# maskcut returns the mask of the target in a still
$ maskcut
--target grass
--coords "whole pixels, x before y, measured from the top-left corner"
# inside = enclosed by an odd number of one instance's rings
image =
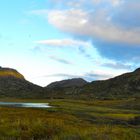
[[[61,100],[63,99],[49,100],[17,99],[0,99],[1,101],[32,102],[49,102],[53,107],[48,109],[16,108],[0,107],[0,140],[140,140],[140,124],[134,125],[128,122],[136,117],[140,116],[140,99],[134,99],[112,100],[93,100],[89,101],[81,100]]]
[[[8,76],[13,76],[17,78],[24,79],[24,77],[19,73],[15,71],[11,70],[0,70],[0,74],[1,78],[3,75],[3,77]]]

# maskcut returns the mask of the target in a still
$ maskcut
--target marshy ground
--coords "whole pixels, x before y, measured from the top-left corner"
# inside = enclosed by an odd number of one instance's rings
[[[49,100],[13,99],[0,99],[0,101],[26,102],[30,102],[49,103],[54,107],[45,109],[27,108],[0,107],[0,140],[140,140],[140,99],[134,99],[110,100],[89,100],[91,101],[75,100],[57,99]]]

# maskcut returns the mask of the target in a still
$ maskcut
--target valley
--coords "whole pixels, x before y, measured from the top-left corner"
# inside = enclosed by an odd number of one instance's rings
[[[26,102],[39,103],[48,103],[53,107],[49,108],[40,109],[36,108],[16,108],[4,107],[0,106],[0,139],[17,140],[76,140],[139,140],[140,136],[140,99],[133,98],[118,100],[81,100],[59,99],[55,99],[51,100],[45,99],[18,99],[4,98],[0,100],[0,101],[7,102],[23,102],[28,103]]]
[[[87,82],[81,78],[69,79],[55,82],[45,87],[38,86],[28,81],[17,71],[13,69],[0,67],[0,140],[140,140],[140,92],[139,88],[140,80],[140,69],[135,70],[135,71],[118,76],[108,80],[100,81]],[[49,105],[50,107],[46,106]]]

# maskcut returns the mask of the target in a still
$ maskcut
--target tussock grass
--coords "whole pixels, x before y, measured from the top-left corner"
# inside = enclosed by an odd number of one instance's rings
[[[33,102],[49,102],[53,106],[52,108],[44,109],[20,108],[16,108],[0,107],[0,140],[140,140],[140,125],[131,124],[130,121],[140,116],[140,112],[139,108],[137,108],[140,104],[136,99],[116,100],[97,100],[93,101],[61,100],[34,100],[12,99],[12,101]],[[0,99],[5,101],[11,101],[11,99]],[[138,106],[132,109],[132,105],[130,106],[133,102],[133,106]],[[136,100],[136,102],[133,101]]]

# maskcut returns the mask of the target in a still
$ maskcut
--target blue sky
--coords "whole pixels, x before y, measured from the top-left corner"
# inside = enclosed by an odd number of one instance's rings
[[[96,80],[107,79],[126,72],[131,71],[140,66],[140,1],[136,0],[82,0],[38,0],[0,0],[0,16],[1,20],[0,25],[0,65],[3,67],[8,67],[15,68],[24,75],[26,79],[39,85],[44,86],[54,81],[65,79],[81,77],[89,81]]]

